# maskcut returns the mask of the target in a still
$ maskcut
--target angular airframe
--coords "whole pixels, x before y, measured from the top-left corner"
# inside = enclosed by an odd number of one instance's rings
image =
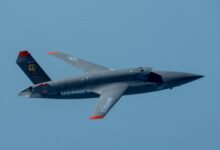
[[[120,98],[124,95],[128,95],[152,92],[157,91],[173,88],[190,82],[199,79],[203,77],[202,75],[193,74],[189,73],[166,71],[155,71],[149,67],[140,67],[118,70],[110,69],[110,68],[95,64],[85,60],[58,52],[49,52],[47,53],[79,69],[85,73],[81,76],[57,81],[52,81],[48,75],[44,71],[35,60],[28,51],[20,51],[16,62],[33,83],[33,85],[19,93],[19,97],[20,96],[31,98],[65,99],[99,98],[96,108],[93,114],[89,119],[102,119],[107,114]]]

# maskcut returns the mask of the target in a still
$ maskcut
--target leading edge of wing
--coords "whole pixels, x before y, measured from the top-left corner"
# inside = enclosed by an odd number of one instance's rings
[[[128,86],[127,83],[114,83],[106,85],[105,85],[94,90],[96,93],[100,94],[100,97],[97,104],[95,112],[93,114],[89,119],[94,120],[99,119],[103,119],[107,113],[108,113],[121,97],[124,93],[126,90]]]
[[[88,74],[100,72],[111,71],[111,69],[107,67],[102,66],[88,61],[84,60],[83,59],[72,56],[59,52],[48,52],[48,54],[57,58],[75,67]]]

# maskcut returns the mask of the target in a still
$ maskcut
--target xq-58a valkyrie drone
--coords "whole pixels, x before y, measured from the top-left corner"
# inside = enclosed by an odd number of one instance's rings
[[[65,99],[72,99],[95,98],[99,98],[96,109],[90,119],[102,119],[110,110],[123,95],[128,95],[144,93],[162,90],[167,89],[171,89],[174,87],[202,78],[204,76],[195,74],[179,72],[163,71],[155,71],[148,67],[141,67],[118,70],[114,70],[104,66],[98,65],[76,57],[71,56],[58,52],[48,52],[48,54],[58,58],[67,63],[79,69],[84,72],[84,75],[78,77],[74,77],[70,79],[66,79],[57,81],[52,81],[44,71],[34,59],[28,51],[20,51],[16,62],[33,83],[33,85],[26,89],[22,91],[19,95],[24,97],[35,98]]]

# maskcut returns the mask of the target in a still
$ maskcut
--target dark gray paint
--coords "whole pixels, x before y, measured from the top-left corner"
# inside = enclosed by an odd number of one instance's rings
[[[37,98],[64,99],[74,99],[93,98],[100,97],[96,110],[93,116],[104,117],[110,110],[120,98],[121,96],[126,95],[137,94],[157,91],[167,89],[171,89],[177,86],[179,86],[204,77],[200,75],[188,73],[179,72],[163,71],[155,71],[148,67],[141,67],[119,70],[112,70],[78,58],[69,56],[65,54],[59,53],[49,53],[60,59],[84,71],[85,74],[81,76],[69,79],[65,79],[60,81],[50,81],[41,83],[34,85],[23,91],[19,95],[24,97]]]

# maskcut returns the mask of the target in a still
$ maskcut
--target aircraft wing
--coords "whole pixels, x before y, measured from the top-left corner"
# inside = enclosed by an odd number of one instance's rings
[[[120,98],[126,90],[128,86],[126,83],[114,83],[112,84],[106,85],[99,88],[94,91],[95,92],[99,94],[100,94],[100,98],[99,98],[97,106],[95,111],[91,117],[89,118],[92,119],[100,119],[104,118],[104,117],[111,109],[116,103]]]
[[[93,73],[109,71],[112,69],[102,66],[98,65],[88,61],[72,56],[70,56],[66,54],[59,52],[48,52],[48,54],[49,54],[60,59],[65,62],[75,67],[88,74]]]

